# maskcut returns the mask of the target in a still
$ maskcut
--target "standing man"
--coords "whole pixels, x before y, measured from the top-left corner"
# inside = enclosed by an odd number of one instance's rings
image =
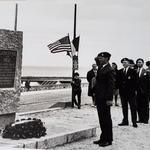
[[[128,58],[123,58],[121,61],[123,68],[118,71],[117,80],[117,87],[118,85],[121,100],[123,116],[123,119],[121,123],[117,125],[122,126],[124,126],[129,125],[128,116],[128,104],[129,104],[131,112],[131,117],[133,125],[133,127],[137,127],[136,121],[137,117],[136,112],[136,99],[135,99],[137,79],[136,71],[130,67],[130,63]]]
[[[149,101],[148,97],[149,99],[150,89],[150,78],[149,74],[146,70],[146,69],[143,68],[144,62],[145,61],[141,58],[140,58],[136,60],[136,64],[138,68],[137,69],[138,82],[137,83],[137,95],[136,99],[137,105],[138,118],[139,118],[138,122],[141,123],[143,123],[148,124],[149,118]]]
[[[27,90],[28,92],[30,90],[31,86],[30,85],[30,81],[27,80],[25,83],[25,87]]]
[[[111,56],[112,55],[107,52],[100,52],[96,58],[95,58],[98,68],[96,80],[96,85],[95,89],[96,95],[96,101],[97,109],[99,120],[101,131],[100,139],[96,141],[92,142],[95,144],[100,144],[98,145],[104,147],[107,146],[112,145],[113,138],[112,123],[111,115],[110,106],[112,106],[113,96],[113,92],[115,84],[115,79],[114,72],[109,63],[109,61]]]
[[[79,76],[79,74],[80,73],[76,72],[74,74],[74,81],[71,82],[71,84],[73,87],[73,100],[74,104],[78,107],[79,110],[81,107],[81,95],[82,91],[81,86],[81,80]],[[77,100],[76,98],[77,96]]]
[[[97,74],[97,66],[98,65],[94,64],[93,63],[92,68],[91,70],[87,72],[87,80],[89,84],[88,87],[88,96],[91,96],[92,97],[93,105],[94,107],[95,105],[95,94],[93,89],[94,87],[95,82],[94,84],[94,82],[96,78]]]

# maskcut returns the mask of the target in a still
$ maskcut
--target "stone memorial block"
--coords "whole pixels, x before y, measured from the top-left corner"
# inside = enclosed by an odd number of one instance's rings
[[[22,43],[23,33],[20,31],[12,31],[8,30],[0,29],[0,128],[3,128],[8,124],[15,121],[15,114],[17,110],[19,99],[20,101],[21,87],[21,78],[22,58],[22,47],[23,49]]]

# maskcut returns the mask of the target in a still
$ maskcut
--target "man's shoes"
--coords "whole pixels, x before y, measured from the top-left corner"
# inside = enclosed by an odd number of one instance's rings
[[[128,126],[130,124],[126,123],[123,122],[117,125],[121,126]]]
[[[81,106],[78,106],[78,109],[81,109]]]
[[[137,120],[137,123],[141,123],[148,124],[148,121],[143,121],[139,120],[138,122]]]
[[[133,125],[134,128],[137,128],[138,126],[135,122]]]
[[[144,121],[141,123],[148,124],[148,121]]]
[[[111,145],[112,145],[112,142],[101,142],[100,141],[99,146],[104,147]]]
[[[135,121],[138,123],[142,123],[142,121],[140,119],[139,121]]]
[[[99,144],[100,142],[100,140],[95,140],[97,141],[93,141],[93,144]]]

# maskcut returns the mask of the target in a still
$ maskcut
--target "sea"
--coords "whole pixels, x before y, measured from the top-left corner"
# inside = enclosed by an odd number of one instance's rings
[[[22,76],[31,76],[35,77],[33,76],[40,77],[72,77],[72,68],[70,67],[57,67],[59,66],[55,67],[51,66],[46,67],[40,66],[23,66],[22,69]],[[76,70],[78,73],[79,71],[80,77],[86,77],[86,75],[89,70],[89,68],[87,67],[80,67],[79,70]]]

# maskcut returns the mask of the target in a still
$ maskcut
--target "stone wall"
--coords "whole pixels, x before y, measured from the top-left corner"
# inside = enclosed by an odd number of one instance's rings
[[[3,86],[3,84],[1,84],[0,89],[0,117],[4,115],[6,115],[14,113],[17,111],[18,101],[20,100],[21,84],[21,77],[22,59],[22,51],[23,45],[22,47],[23,33],[20,31],[13,31],[0,29],[0,50],[1,54],[7,51],[8,52],[13,52],[17,53],[15,61],[16,61],[15,66],[14,78],[13,82],[12,87]],[[0,68],[1,71],[0,76],[0,82],[4,82],[4,81],[1,81],[6,78],[5,75],[5,73],[8,79],[9,77],[7,74],[7,69],[9,73],[10,69],[11,71],[11,66],[8,70],[6,67],[7,67],[7,64],[5,68],[1,65]],[[4,64],[3,60],[0,60],[0,62]],[[9,61],[9,59],[11,60],[13,58],[8,58]],[[3,59],[1,55],[1,57],[0,59]],[[6,80],[4,84],[5,84],[6,85]],[[8,60],[8,64],[10,63]],[[7,59],[7,56],[6,57]],[[12,79],[12,76],[11,77]]]

